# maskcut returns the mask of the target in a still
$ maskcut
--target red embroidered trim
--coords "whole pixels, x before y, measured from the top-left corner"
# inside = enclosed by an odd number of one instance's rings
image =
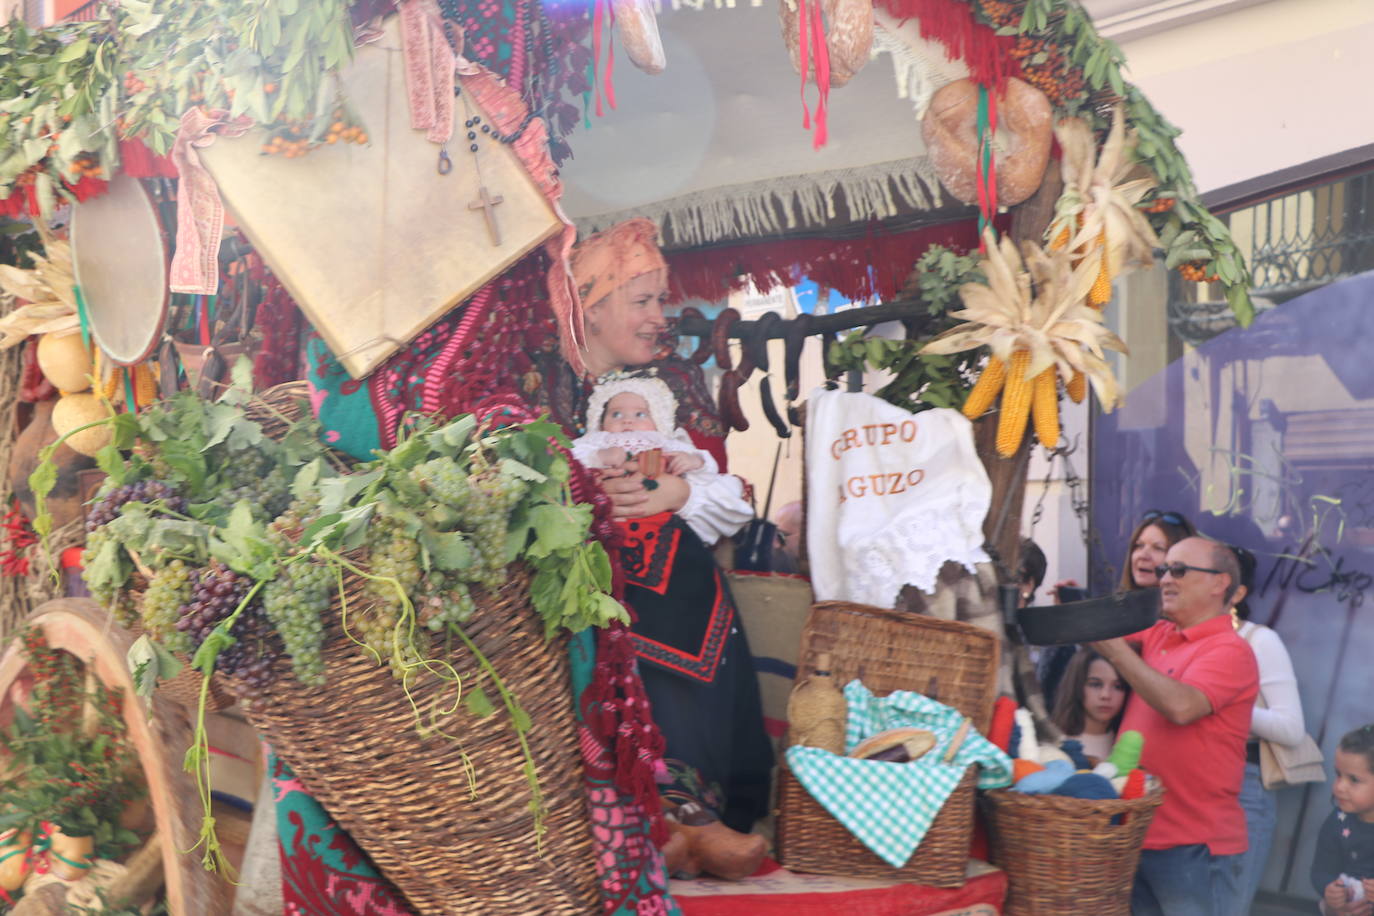
[[[627,582],[644,588],[661,595],[666,594],[669,577],[675,561],[681,537],[681,529],[675,526],[664,529],[674,515],[668,511],[652,516],[622,521],[623,543],[620,556]]]
[[[718,571],[714,574],[717,583],[716,597],[700,650],[695,655],[646,638],[632,632],[630,636],[637,656],[642,660],[679,673],[705,683],[710,683],[714,680],[720,664],[724,647],[734,623],[734,608],[726,598],[726,592]]]

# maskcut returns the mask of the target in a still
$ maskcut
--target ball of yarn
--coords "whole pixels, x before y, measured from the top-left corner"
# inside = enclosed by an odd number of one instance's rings
[[[1050,744],[1044,744],[1039,746],[1039,753],[1038,758],[1040,762],[1047,765],[1054,761],[1060,761],[1072,765],[1071,759],[1057,746]]]
[[[1115,765],[1110,760],[1099,762],[1091,771],[1109,780],[1114,780],[1120,775]]]
[[[1068,757],[1076,770],[1091,770],[1093,765],[1083,751],[1082,743],[1075,739],[1067,739],[1061,743],[1060,748]]]
[[[1146,793],[1146,775],[1144,771],[1138,768],[1131,771],[1125,779],[1125,784],[1120,790],[1120,797],[1125,800],[1140,798]]]
[[[1072,764],[1066,761],[1052,761],[1042,770],[1034,772],[1017,781],[1015,785],[1015,790],[1030,794],[1048,794],[1053,792],[1068,779],[1074,775]]]
[[[1072,775],[1053,790],[1050,794],[1083,799],[1116,799],[1119,795],[1108,780],[1094,773],[1088,772],[1077,772]]]
[[[1144,739],[1140,732],[1131,730],[1121,734],[1108,758],[1117,768],[1118,773],[1128,773],[1139,766],[1140,759],[1144,744]]]
[[[1037,772],[1043,771],[1046,767],[1037,761],[1031,760],[1024,758],[1016,758],[1013,762],[1013,783],[1019,783],[1024,777]]]

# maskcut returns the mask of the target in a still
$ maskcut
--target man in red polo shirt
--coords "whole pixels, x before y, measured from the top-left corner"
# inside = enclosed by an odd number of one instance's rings
[[[1234,916],[1240,853],[1247,849],[1246,821],[1239,800],[1251,714],[1258,688],[1257,666],[1250,646],[1236,634],[1229,612],[1229,600],[1241,578],[1233,552],[1225,545],[1196,536],[1175,543],[1159,571],[1163,619],[1152,627],[1131,637],[1092,644],[1134,689],[1120,730],[1137,730],[1145,737],[1141,766],[1164,782],[1165,797],[1147,832],[1132,897],[1132,916]],[[1131,646],[1139,641],[1140,655]]]

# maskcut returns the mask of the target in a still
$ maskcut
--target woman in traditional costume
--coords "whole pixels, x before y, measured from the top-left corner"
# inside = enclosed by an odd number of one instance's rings
[[[735,533],[750,517],[737,479],[720,474],[706,485],[694,485],[667,473],[647,482],[633,462],[601,475],[623,534],[620,556],[626,579],[625,598],[637,618],[631,629],[645,689],[666,744],[666,774],[660,777],[660,793],[673,837],[665,851],[670,868],[680,873],[700,870],[726,878],[744,877],[756,870],[766,850],[766,840],[746,833],[766,811],[773,754],[763,724],[757,681],[746,637],[726,584],[706,544]],[[677,423],[724,468],[724,428],[717,419],[699,367],[680,359],[657,359],[666,325],[667,267],[656,241],[657,228],[648,220],[636,218],[581,242],[572,252],[571,271],[585,309],[585,334],[571,362],[581,361],[582,377],[566,387],[551,385],[554,413],[570,425],[584,419],[592,383],[609,374],[652,364],[678,400]]]

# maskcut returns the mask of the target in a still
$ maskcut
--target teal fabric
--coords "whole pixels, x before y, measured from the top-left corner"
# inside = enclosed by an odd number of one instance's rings
[[[900,691],[878,699],[857,679],[843,689],[848,706],[846,748],[849,752],[865,738],[895,727],[919,727],[937,735],[937,746],[915,762],[894,763],[842,757],[818,748],[795,746],[786,751],[789,769],[813,797],[863,844],[894,867],[904,866],[918,847],[941,808],[962,779],[968,766],[979,765],[978,787],[986,789],[1003,787],[1011,783],[1012,763],[1009,757],[975,730],[970,729],[951,762],[943,763],[943,757],[964,718],[958,711],[914,692]]]

